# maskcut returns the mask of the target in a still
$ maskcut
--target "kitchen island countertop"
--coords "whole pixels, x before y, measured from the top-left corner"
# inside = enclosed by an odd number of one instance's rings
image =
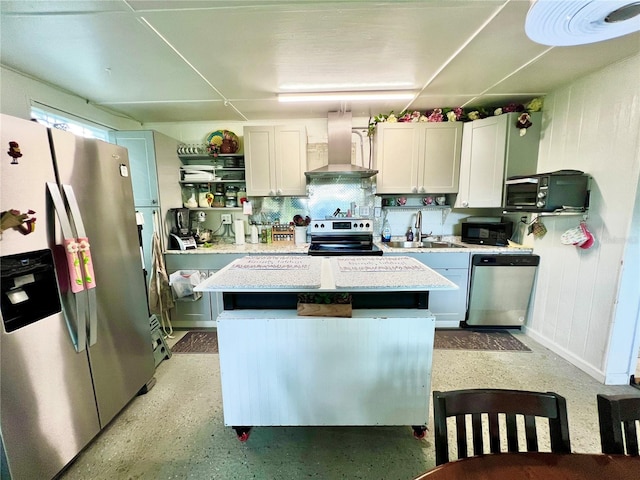
[[[233,262],[195,287],[194,291],[205,292],[218,291],[233,292],[318,291],[322,292],[395,291],[449,290],[458,288],[455,284],[425,265],[412,258],[402,256],[384,257],[315,257],[311,256],[297,257],[272,255],[260,257],[244,257]]]

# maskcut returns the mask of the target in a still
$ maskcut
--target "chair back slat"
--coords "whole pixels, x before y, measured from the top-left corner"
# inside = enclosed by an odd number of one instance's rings
[[[467,439],[466,420],[464,415],[457,415],[456,418],[457,444],[458,454],[459,458],[467,458],[468,454],[467,443]]]
[[[551,448],[553,452],[562,453],[571,453],[569,442],[569,434],[568,429],[564,429],[568,424],[566,401],[563,397],[558,396],[557,400],[558,414],[558,421],[553,421],[549,420],[549,428],[550,432]]]
[[[507,442],[509,452],[518,452],[519,450],[518,442],[517,437],[517,430],[516,415],[507,413],[506,416]]]
[[[483,448],[483,440],[482,423],[482,419],[481,414],[477,413],[471,415],[472,421],[472,426],[473,448],[473,455],[479,455],[484,453]]]
[[[526,439],[527,451],[535,452],[539,451],[538,447],[537,432],[535,420],[535,417],[530,415],[525,415],[525,433]]]
[[[636,420],[627,420],[622,422],[626,443],[627,454],[637,456],[639,455],[638,442],[636,430]]]
[[[640,396],[628,395],[609,395],[597,394],[598,415],[602,452],[608,454],[625,454],[639,456],[638,441],[638,434],[636,430],[635,422],[640,419]]]
[[[490,442],[490,449],[491,453],[500,453],[500,430],[498,418],[498,414],[494,413],[490,413],[488,416],[489,438]]]
[[[501,432],[499,414],[505,414],[507,449],[511,452],[519,451],[519,436],[517,416],[524,416],[524,430],[522,434],[526,440],[526,450],[531,451],[539,451],[536,423],[536,417],[548,418],[552,452],[570,453],[570,445],[566,404],[562,397],[552,392],[543,393],[512,390],[488,389],[472,389],[447,392],[434,391],[434,426],[436,454],[436,465],[449,462],[447,425],[446,418],[456,417],[456,441],[458,449],[458,458],[468,458],[466,419],[467,414],[471,416],[471,434],[473,445],[473,455],[501,452]],[[488,426],[488,451],[484,444],[485,436],[483,430]],[[483,415],[487,415],[486,426],[483,426]]]

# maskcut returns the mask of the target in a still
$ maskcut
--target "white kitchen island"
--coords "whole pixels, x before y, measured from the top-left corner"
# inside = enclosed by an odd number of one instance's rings
[[[225,425],[233,426],[241,441],[246,440],[252,426],[407,425],[413,426],[415,436],[424,436],[429,413],[430,385],[435,319],[417,293],[458,288],[453,283],[416,260],[408,257],[371,257],[249,256],[235,261],[197,286],[195,290],[204,292],[223,291],[227,309],[218,316],[218,338]],[[292,298],[303,292],[348,292],[354,294],[354,308],[350,317],[298,316]],[[378,305],[374,308],[357,308],[356,298],[360,303]]]

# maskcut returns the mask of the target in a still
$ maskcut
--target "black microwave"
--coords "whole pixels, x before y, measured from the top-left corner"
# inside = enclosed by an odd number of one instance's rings
[[[461,241],[465,243],[496,246],[506,246],[512,234],[512,222],[504,221],[502,222],[465,222],[461,223]]]
[[[504,211],[541,212],[551,212],[564,209],[575,210],[584,210],[588,207],[589,193],[589,176],[577,170],[561,170],[559,171],[525,176],[511,177],[506,181]]]

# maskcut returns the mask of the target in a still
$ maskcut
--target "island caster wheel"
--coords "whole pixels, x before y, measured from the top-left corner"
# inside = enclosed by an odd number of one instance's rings
[[[426,430],[427,430],[425,426],[412,426],[413,431],[413,435],[416,439],[420,439],[424,438],[426,434]]]
[[[249,439],[251,428],[252,427],[233,427],[233,428],[236,432],[238,438],[241,442],[245,442]]]

